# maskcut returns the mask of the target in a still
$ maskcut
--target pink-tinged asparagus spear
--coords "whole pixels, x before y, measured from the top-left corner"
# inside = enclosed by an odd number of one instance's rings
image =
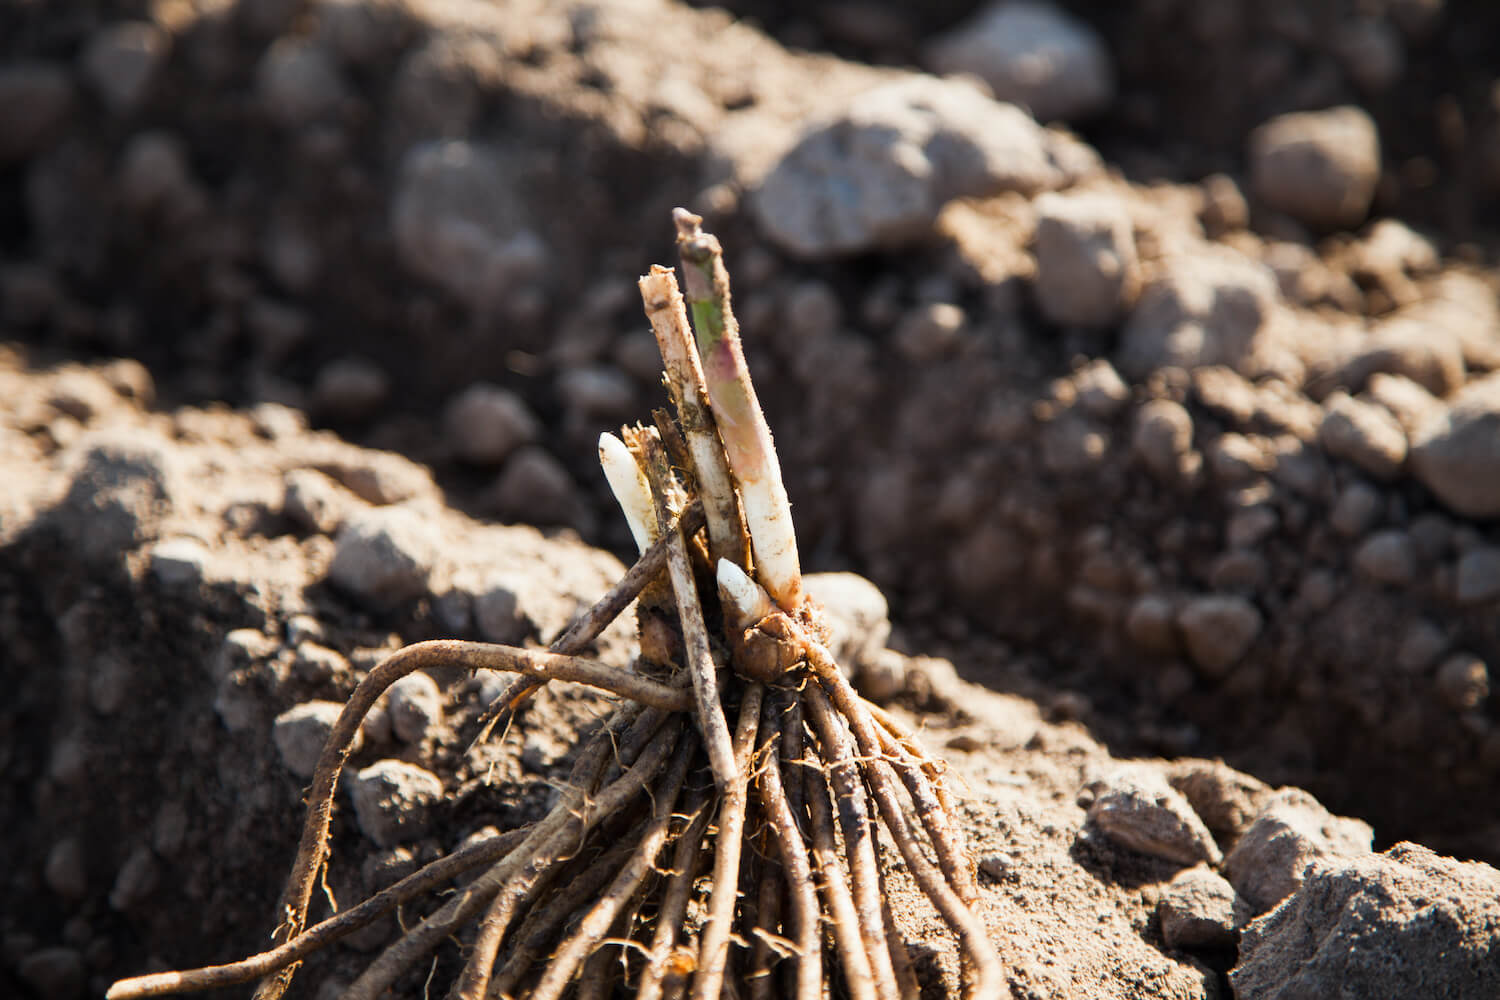
[[[684,296],[689,306],[711,405],[731,471],[737,481],[753,548],[755,576],[782,609],[797,612],[804,602],[796,542],[789,504],[770,432],[751,382],[730,302],[728,276],[722,260],[722,249],[716,237],[701,232],[701,218],[681,208],[674,210],[678,247],[684,273]]]

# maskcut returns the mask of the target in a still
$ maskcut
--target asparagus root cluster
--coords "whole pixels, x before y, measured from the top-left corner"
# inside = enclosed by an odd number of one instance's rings
[[[500,997],[771,998],[889,1000],[918,994],[918,976],[892,912],[886,885],[895,854],[956,939],[970,996],[998,998],[1003,981],[999,960],[975,911],[979,893],[938,760],[926,752],[911,731],[854,691],[829,650],[819,611],[804,595],[790,511],[770,433],[750,381],[730,303],[721,247],[681,208],[675,214],[684,282],[659,265],[639,281],[644,305],[661,347],[672,411],[600,441],[601,462],[640,548],[640,558],[617,584],[544,651],[457,640],[420,641],[393,654],[365,676],[342,711],[318,762],[298,851],[275,917],[271,948],[234,964],[140,976],[114,984],[109,1000],[158,996],[257,981],[257,1000],[280,998],[304,957],[397,910],[420,913],[344,992],[352,1000],[376,1000],[457,940],[462,963],[448,995],[467,1000]],[[311,902],[328,860],[336,786],[362,720],[389,685],[412,671],[454,666],[510,672],[517,678],[486,713],[485,730],[519,710],[531,694],[553,680],[586,684],[616,695],[619,704],[581,748],[555,805],[530,826],[467,843],[363,902],[310,924]],[[588,646],[635,602],[641,653],[629,671],[587,658]]]

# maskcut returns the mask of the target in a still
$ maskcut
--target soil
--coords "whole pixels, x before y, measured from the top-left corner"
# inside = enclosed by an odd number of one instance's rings
[[[631,282],[653,262],[672,260],[670,207],[700,210],[725,244],[751,365],[779,445],[808,568],[862,573],[889,599],[892,647],[855,671],[945,753],[966,784],[965,821],[1016,996],[1252,996],[1235,969],[1240,917],[1207,943],[1165,934],[1162,902],[1183,867],[1100,817],[1120,759],[1190,789],[1184,774],[1213,774],[1217,798],[1184,793],[1223,854],[1235,851],[1275,785],[1305,788],[1332,813],[1370,824],[1376,851],[1411,840],[1458,859],[1500,863],[1500,695],[1490,677],[1500,658],[1500,509],[1464,499],[1417,454],[1427,423],[1480,408],[1500,366],[1500,115],[1494,106],[1495,12],[1485,3],[1222,3],[1063,4],[1108,50],[1116,72],[1108,105],[1041,133],[1084,154],[1053,187],[1096,194],[1122,216],[1135,283],[1101,321],[1060,320],[1043,241],[1052,194],[977,188],[943,196],[919,234],[822,255],[792,250],[758,214],[758,187],[802,133],[930,59],[931,43],[975,12],[972,4],[735,4],[729,13],[649,0],[577,3],[368,0],[219,4],[111,2],[7,5],[0,20],[0,622],[9,695],[0,711],[0,812],[7,822],[0,992],[72,998],[144,969],[230,960],[257,948],[295,843],[303,782],[271,735],[286,709],[342,698],[385,650],[435,635],[542,642],[611,583],[631,542],[596,469],[596,435],[664,404],[654,347]],[[341,811],[331,886],[341,903],[487,825],[508,828],[536,814],[604,699],[574,688],[547,691],[503,741],[466,750],[487,679],[438,676],[442,704],[410,738],[372,729],[357,764],[395,758],[430,769],[445,789],[418,834],[393,848]],[[1300,219],[1255,180],[1254,132],[1273,116],[1342,105],[1365,109],[1381,143],[1368,203],[1350,224]],[[1203,323],[1254,326],[1241,353],[1141,345],[1169,285],[1211,275],[1241,298]],[[337,988],[384,939],[372,932],[302,973],[303,996]],[[337,570],[340,549],[368,522],[396,540],[363,573]],[[953,959],[940,926],[913,904],[911,936],[931,946],[934,992]],[[1493,499],[1500,460],[1481,445],[1460,484]],[[489,437],[454,402],[482,382],[481,418]],[[600,654],[626,663],[633,641],[622,624]],[[1233,786],[1248,803],[1233,823],[1214,816]],[[1185,430],[1155,446],[1143,428],[1158,417]]]

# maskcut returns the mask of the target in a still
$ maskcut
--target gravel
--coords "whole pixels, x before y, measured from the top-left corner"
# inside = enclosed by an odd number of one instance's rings
[[[1375,123],[1365,111],[1353,105],[1318,111],[1288,113],[1272,119],[1251,133],[1248,153],[1252,190],[1270,207],[1314,228],[1325,229],[1352,227],[1367,215],[1380,174],[1380,145]]]

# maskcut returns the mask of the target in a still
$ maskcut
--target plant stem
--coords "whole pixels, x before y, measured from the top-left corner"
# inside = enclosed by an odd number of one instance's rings
[[[729,282],[718,239],[701,231],[701,218],[680,208],[673,211],[678,231],[678,247],[684,273],[685,298],[691,311],[701,363],[718,430],[730,468],[737,480],[754,551],[756,576],[784,611],[797,612],[804,602],[798,554],[790,508],[772,438],[749,375],[735,319],[730,304]]]

